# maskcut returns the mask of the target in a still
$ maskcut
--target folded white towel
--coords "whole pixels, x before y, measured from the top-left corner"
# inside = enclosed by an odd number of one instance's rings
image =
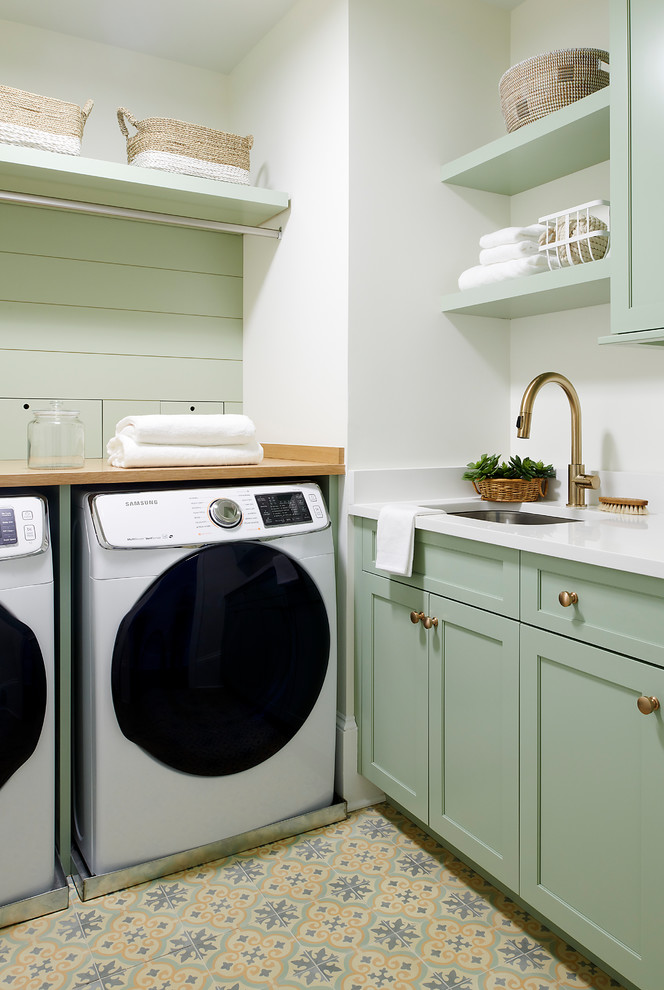
[[[525,239],[538,240],[541,233],[547,228],[542,224],[535,224],[522,227],[515,226],[503,228],[480,237],[480,248],[485,249],[495,247],[500,245],[514,243]]]
[[[508,244],[499,245],[495,247],[481,250],[479,254],[479,260],[482,265],[496,264],[518,259],[524,257],[537,254],[539,251],[539,242],[535,239],[526,239]]]
[[[125,435],[140,443],[179,445],[204,445],[223,446],[255,442],[256,431],[255,426],[249,417],[239,414],[183,415],[151,414],[124,417],[116,425],[116,435]]]
[[[510,279],[535,274],[549,270],[548,264],[544,255],[537,254],[497,264],[475,266],[461,273],[458,280],[459,289],[463,291],[469,289]]]
[[[413,503],[392,503],[381,508],[378,519],[377,534],[376,568],[404,576],[411,576],[413,559],[415,526],[415,518],[419,515],[439,514],[445,510],[424,508]]]
[[[132,437],[122,434],[110,439],[107,445],[108,460],[110,465],[123,468],[180,466],[214,466],[258,464],[262,461],[264,452],[262,446],[256,442],[225,446],[213,445],[176,445],[142,444],[136,442]]]

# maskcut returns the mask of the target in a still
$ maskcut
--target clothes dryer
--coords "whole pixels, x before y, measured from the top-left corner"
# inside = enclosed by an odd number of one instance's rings
[[[53,570],[45,500],[32,495],[4,496],[0,497],[0,904],[4,905],[53,890],[55,877],[55,787]]]
[[[111,872],[204,845],[332,804],[333,800],[336,692],[336,623],[334,550],[328,514],[319,487],[305,484],[80,493],[75,542],[79,626],[76,669],[75,828],[79,850],[93,876]]]

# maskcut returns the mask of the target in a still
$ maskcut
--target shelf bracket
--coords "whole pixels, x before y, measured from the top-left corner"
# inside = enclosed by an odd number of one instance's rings
[[[281,239],[282,229],[260,227],[153,212],[78,201],[47,197],[31,194],[0,190],[0,202],[81,213],[91,215],[112,217],[159,224],[238,234],[247,234]]]

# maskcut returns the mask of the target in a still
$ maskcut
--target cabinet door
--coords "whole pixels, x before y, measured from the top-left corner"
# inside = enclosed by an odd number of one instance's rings
[[[574,939],[644,990],[661,988],[664,965],[661,898],[664,887],[664,857],[662,853],[662,824],[664,820],[664,723],[661,710],[643,716],[635,704],[640,695],[656,696],[664,701],[664,669],[529,627],[521,628],[521,896]]]
[[[664,290],[661,271],[661,230],[664,223],[664,198],[661,191],[662,173],[664,169],[664,88],[662,84],[662,53],[664,49],[664,4],[659,0],[612,0],[611,13],[612,54],[611,64],[611,252],[613,259],[613,273],[611,291],[611,328],[614,333],[664,328]]]
[[[359,591],[359,661],[361,684],[360,755],[360,772],[423,822],[428,819],[428,727],[427,708],[428,686],[428,641],[430,634],[419,621],[415,625],[410,619],[410,612],[426,612],[427,594],[390,580],[363,574]]]
[[[440,836],[514,890],[518,890],[519,850],[519,626],[516,621],[431,595],[430,613],[440,619],[430,643],[430,825]]]

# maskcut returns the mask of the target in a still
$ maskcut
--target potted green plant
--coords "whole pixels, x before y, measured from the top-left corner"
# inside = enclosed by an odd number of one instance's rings
[[[517,455],[510,457],[509,462],[501,461],[499,454],[483,454],[478,461],[467,463],[467,468],[462,477],[472,482],[475,489],[482,499],[494,501],[535,501],[546,494],[549,478],[555,477],[555,470],[551,464],[545,465],[541,460],[537,462],[528,457],[522,459]]]

